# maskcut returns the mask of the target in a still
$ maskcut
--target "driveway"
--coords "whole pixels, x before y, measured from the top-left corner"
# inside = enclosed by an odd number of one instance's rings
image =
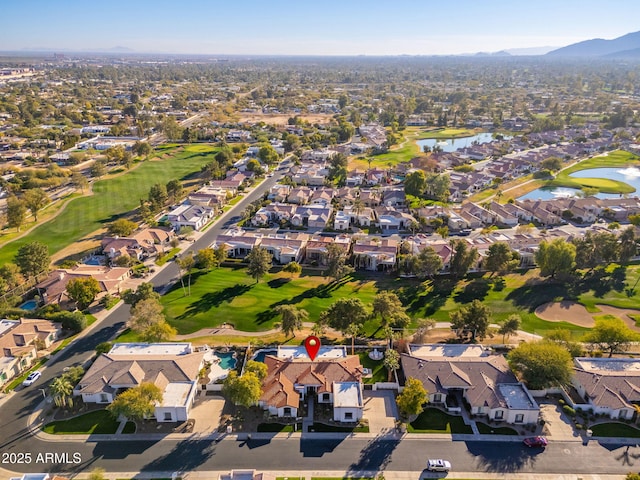
[[[551,439],[555,441],[568,441],[581,439],[581,437],[573,427],[573,423],[567,414],[562,411],[562,407],[556,403],[539,401],[541,415],[545,422],[544,428],[545,426],[546,435]]]
[[[398,416],[397,408],[393,391],[384,390],[376,391],[365,390],[363,394],[364,400],[364,418],[369,420],[370,433],[375,434],[386,433],[395,431],[396,423]]]
[[[196,396],[196,401],[189,414],[189,418],[195,420],[193,433],[200,434],[209,434],[217,432],[221,419],[222,412],[225,404],[225,399],[221,396],[206,396],[205,392],[201,392],[197,398]]]

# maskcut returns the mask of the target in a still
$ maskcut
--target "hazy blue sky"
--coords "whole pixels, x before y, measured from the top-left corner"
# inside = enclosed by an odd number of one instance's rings
[[[0,10],[3,21],[0,31],[0,51],[41,48],[81,50],[104,49],[122,46],[141,52],[233,54],[277,54],[348,55],[452,54],[540,46],[561,46],[595,37],[609,39],[640,30],[640,2],[636,0],[449,0],[321,0],[314,2],[303,0],[290,1],[280,0],[109,0],[105,1],[53,0],[0,0]]]

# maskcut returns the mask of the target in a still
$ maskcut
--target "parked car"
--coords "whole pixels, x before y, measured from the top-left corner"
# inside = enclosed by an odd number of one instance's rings
[[[524,439],[523,441],[524,445],[525,445],[531,448],[534,447],[540,447],[545,448],[548,444],[548,442],[546,438],[542,436],[537,436],[533,437],[529,437]]]
[[[427,462],[427,470],[431,471],[442,472],[448,472],[451,468],[451,464],[449,461],[441,459],[429,459]]]
[[[23,382],[23,386],[29,386],[36,382],[40,377],[42,373],[38,370],[31,372]]]

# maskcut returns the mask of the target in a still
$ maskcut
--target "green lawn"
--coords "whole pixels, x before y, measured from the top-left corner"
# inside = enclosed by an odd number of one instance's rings
[[[461,417],[449,415],[435,408],[427,408],[419,415],[417,419],[408,425],[408,433],[440,433],[463,434],[468,434],[473,433],[471,427],[466,425]]]
[[[263,331],[273,328],[275,322],[280,320],[273,311],[274,306],[285,303],[291,303],[308,311],[310,321],[317,320],[321,312],[337,299],[356,295],[366,304],[370,304],[377,291],[376,281],[359,275],[348,276],[339,282],[333,282],[322,276],[303,275],[298,278],[291,278],[285,273],[268,274],[257,283],[245,273],[245,267],[220,268],[207,273],[193,273],[191,283],[191,296],[185,296],[179,283],[162,298],[168,320],[181,334],[191,333],[201,329],[218,326],[225,322],[232,324],[238,329],[246,331]]]
[[[592,431],[594,436],[609,437],[623,437],[640,438],[640,429],[630,425],[622,423],[613,422],[609,423],[597,424],[589,427]]]
[[[93,195],[73,199],[59,215],[31,231],[28,235],[3,246],[0,250],[0,265],[12,261],[20,246],[36,240],[43,242],[49,247],[50,254],[56,253],[65,247],[108,224],[119,216],[138,207],[141,198],[146,198],[150,187],[158,182],[164,184],[173,179],[187,180],[191,176],[198,173],[203,165],[211,161],[217,149],[207,145],[190,145],[173,157],[162,160],[147,161],[123,175],[96,181],[93,186]]]
[[[312,426],[312,432],[328,432],[351,433],[369,433],[369,426],[367,425],[361,424],[355,427],[351,427],[330,425],[314,422]]]
[[[596,272],[599,277],[586,280],[579,285],[559,284],[538,279],[536,270],[508,275],[501,279],[484,277],[469,278],[455,283],[442,277],[433,282],[358,273],[346,277],[339,282],[332,282],[323,276],[304,274],[296,279],[282,273],[269,273],[258,283],[246,275],[244,267],[222,268],[207,272],[194,272],[192,276],[191,296],[185,296],[179,282],[162,300],[168,320],[182,335],[218,326],[226,322],[243,331],[262,331],[270,329],[280,320],[272,311],[279,304],[290,303],[309,311],[309,321],[316,321],[322,311],[339,298],[356,296],[369,306],[377,292],[382,289],[393,290],[398,294],[412,319],[432,318],[438,321],[449,321],[450,314],[475,299],[481,300],[491,311],[493,322],[500,323],[514,312],[521,316],[523,330],[541,335],[560,328],[571,330],[577,339],[588,329],[566,322],[550,322],[539,319],[534,312],[539,305],[550,301],[577,300],[593,311],[597,311],[595,304],[599,303],[628,308],[635,308],[640,304],[637,292],[630,294],[628,286],[634,284],[640,276],[640,265],[631,265],[624,268],[611,266],[612,271]],[[370,320],[365,323],[365,335],[372,336],[377,329],[379,320]]]
[[[484,434],[507,435],[518,435],[518,432],[512,428],[506,427],[493,427],[481,422],[476,422],[480,434]]]
[[[98,410],[68,420],[51,422],[43,427],[43,432],[51,434],[114,434],[119,426],[119,422],[106,410]]]
[[[258,425],[257,430],[259,432],[288,432],[301,431],[302,426],[299,422],[296,430],[294,430],[294,425],[290,425],[278,423],[262,423]]]
[[[546,184],[550,186],[558,186],[574,188],[592,187],[597,188],[602,192],[607,193],[632,193],[636,190],[631,186],[623,182],[615,180],[603,178],[581,178],[571,177],[571,174],[578,171],[596,168],[611,167],[619,167],[639,164],[639,157],[625,151],[614,151],[605,156],[599,156],[588,159],[577,164],[558,173],[555,179]]]
[[[123,434],[132,434],[136,432],[136,425],[134,422],[128,421],[125,425],[122,431]]]
[[[363,382],[369,384],[373,384],[379,382],[386,382],[388,378],[387,371],[383,364],[383,360],[373,360],[368,356],[368,352],[359,352],[360,361],[363,367],[368,368],[372,370],[372,378],[363,378]]]

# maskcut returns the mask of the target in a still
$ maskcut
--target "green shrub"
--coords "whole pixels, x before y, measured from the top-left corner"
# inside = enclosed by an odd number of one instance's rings
[[[561,399],[558,400],[558,403],[561,405],[566,405],[566,404],[565,400],[561,398]]]
[[[582,424],[577,423],[576,422],[575,427],[577,430],[582,430],[583,427]]]
[[[564,405],[563,408],[563,410],[564,412],[572,417],[576,417],[576,413],[575,409],[574,409],[568,405]]]

